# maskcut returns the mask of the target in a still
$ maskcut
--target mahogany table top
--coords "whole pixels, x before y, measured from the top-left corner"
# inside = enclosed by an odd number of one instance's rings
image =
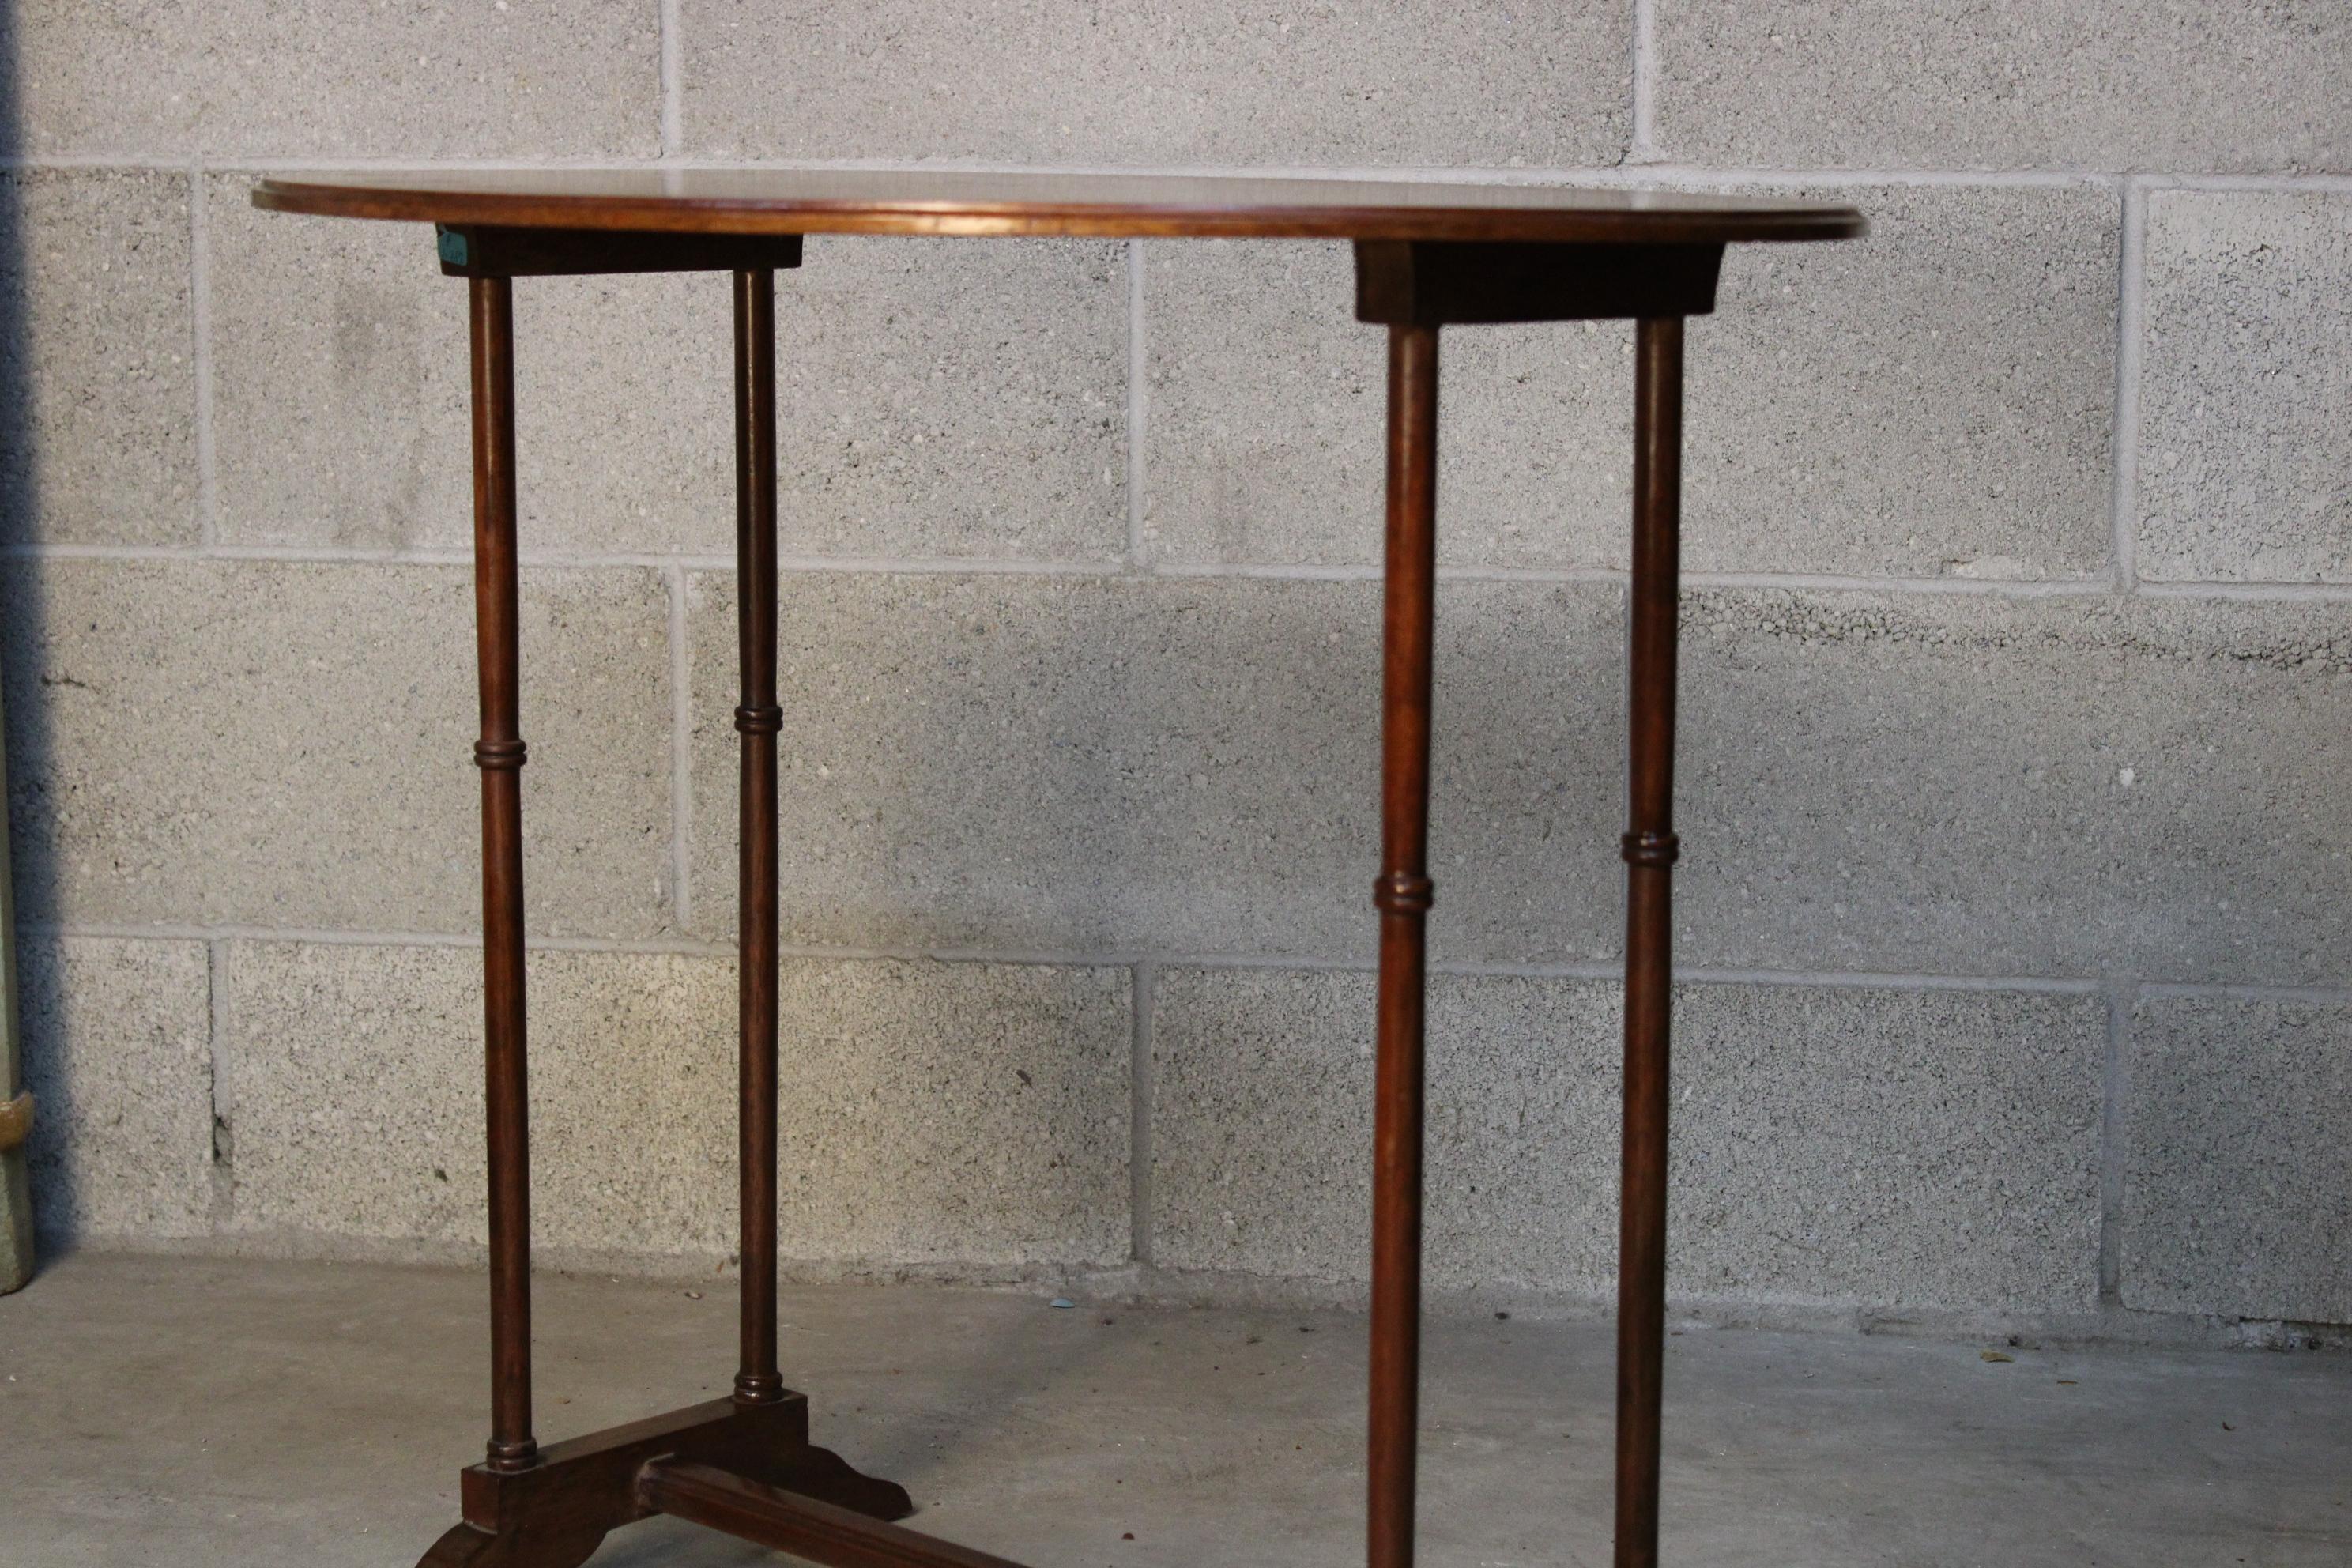
[[[643,166],[521,172],[467,170],[297,172],[266,177],[253,192],[257,206],[286,212],[482,226],[744,235],[844,234],[1239,237],[1678,245],[1842,239],[1864,233],[1863,216],[1852,207],[1742,196],[1549,184],[1129,174],[991,173],[947,170],[677,169]]]

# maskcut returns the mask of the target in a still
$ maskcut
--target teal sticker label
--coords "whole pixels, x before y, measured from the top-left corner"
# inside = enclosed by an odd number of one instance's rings
[[[463,233],[436,226],[437,250],[441,260],[449,265],[462,267],[467,264],[469,252],[467,237]]]

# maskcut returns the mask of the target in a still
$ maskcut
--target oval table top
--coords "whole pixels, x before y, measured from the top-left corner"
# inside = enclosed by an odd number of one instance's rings
[[[1137,174],[992,173],[942,170],[678,169],[640,166],[526,172],[463,170],[289,173],[266,177],[252,193],[257,207],[294,213],[469,226],[746,235],[835,233],[958,236],[1195,237],[1684,245],[1843,239],[1864,232],[1863,216],[1852,207],[1769,199],[1609,187]]]

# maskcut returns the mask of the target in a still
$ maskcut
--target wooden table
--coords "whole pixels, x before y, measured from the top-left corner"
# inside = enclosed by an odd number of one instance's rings
[[[1371,1568],[1407,1568],[1413,1552],[1421,1267],[1425,919],[1439,342],[1441,328],[1462,324],[1630,318],[1636,321],[1615,1562],[1622,1568],[1656,1563],[1667,1141],[1671,827],[1684,318],[1711,310],[1726,244],[1851,238],[1864,231],[1851,208],[1619,189],[1348,181],[980,174],[920,170],[293,174],[263,181],[253,195],[264,209],[341,216],[433,222],[444,273],[469,279],[487,1031],[492,1421],[485,1460],[461,1476],[464,1520],[427,1551],[419,1568],[572,1568],[614,1526],[664,1511],[840,1568],[1006,1568],[1003,1561],[891,1523],[913,1511],[904,1489],[861,1474],[809,1439],[806,1397],[783,1386],[776,1357],[778,826],[773,275],[802,263],[802,235],[1325,237],[1353,242],[1359,319],[1389,328],[1381,872],[1372,1238],[1368,1560]],[[539,1447],[532,1435],[511,289],[515,277],[667,271],[733,273],[740,700],[740,1358],[731,1397]]]

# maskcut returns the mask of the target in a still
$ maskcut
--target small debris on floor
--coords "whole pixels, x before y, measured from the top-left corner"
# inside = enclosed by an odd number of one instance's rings
[[[1986,1363],[2012,1363],[2015,1358],[2000,1351],[1985,1350],[1979,1352],[1980,1359]]]
[[[1050,1308],[1060,1310],[1068,1310],[1075,1308],[1075,1302],[1070,1299],[1064,1297],[1055,1297],[1050,1300],[1048,1304]]]
[[[703,1293],[696,1290],[688,1290],[683,1293],[687,1300],[699,1300],[703,1299]]]

